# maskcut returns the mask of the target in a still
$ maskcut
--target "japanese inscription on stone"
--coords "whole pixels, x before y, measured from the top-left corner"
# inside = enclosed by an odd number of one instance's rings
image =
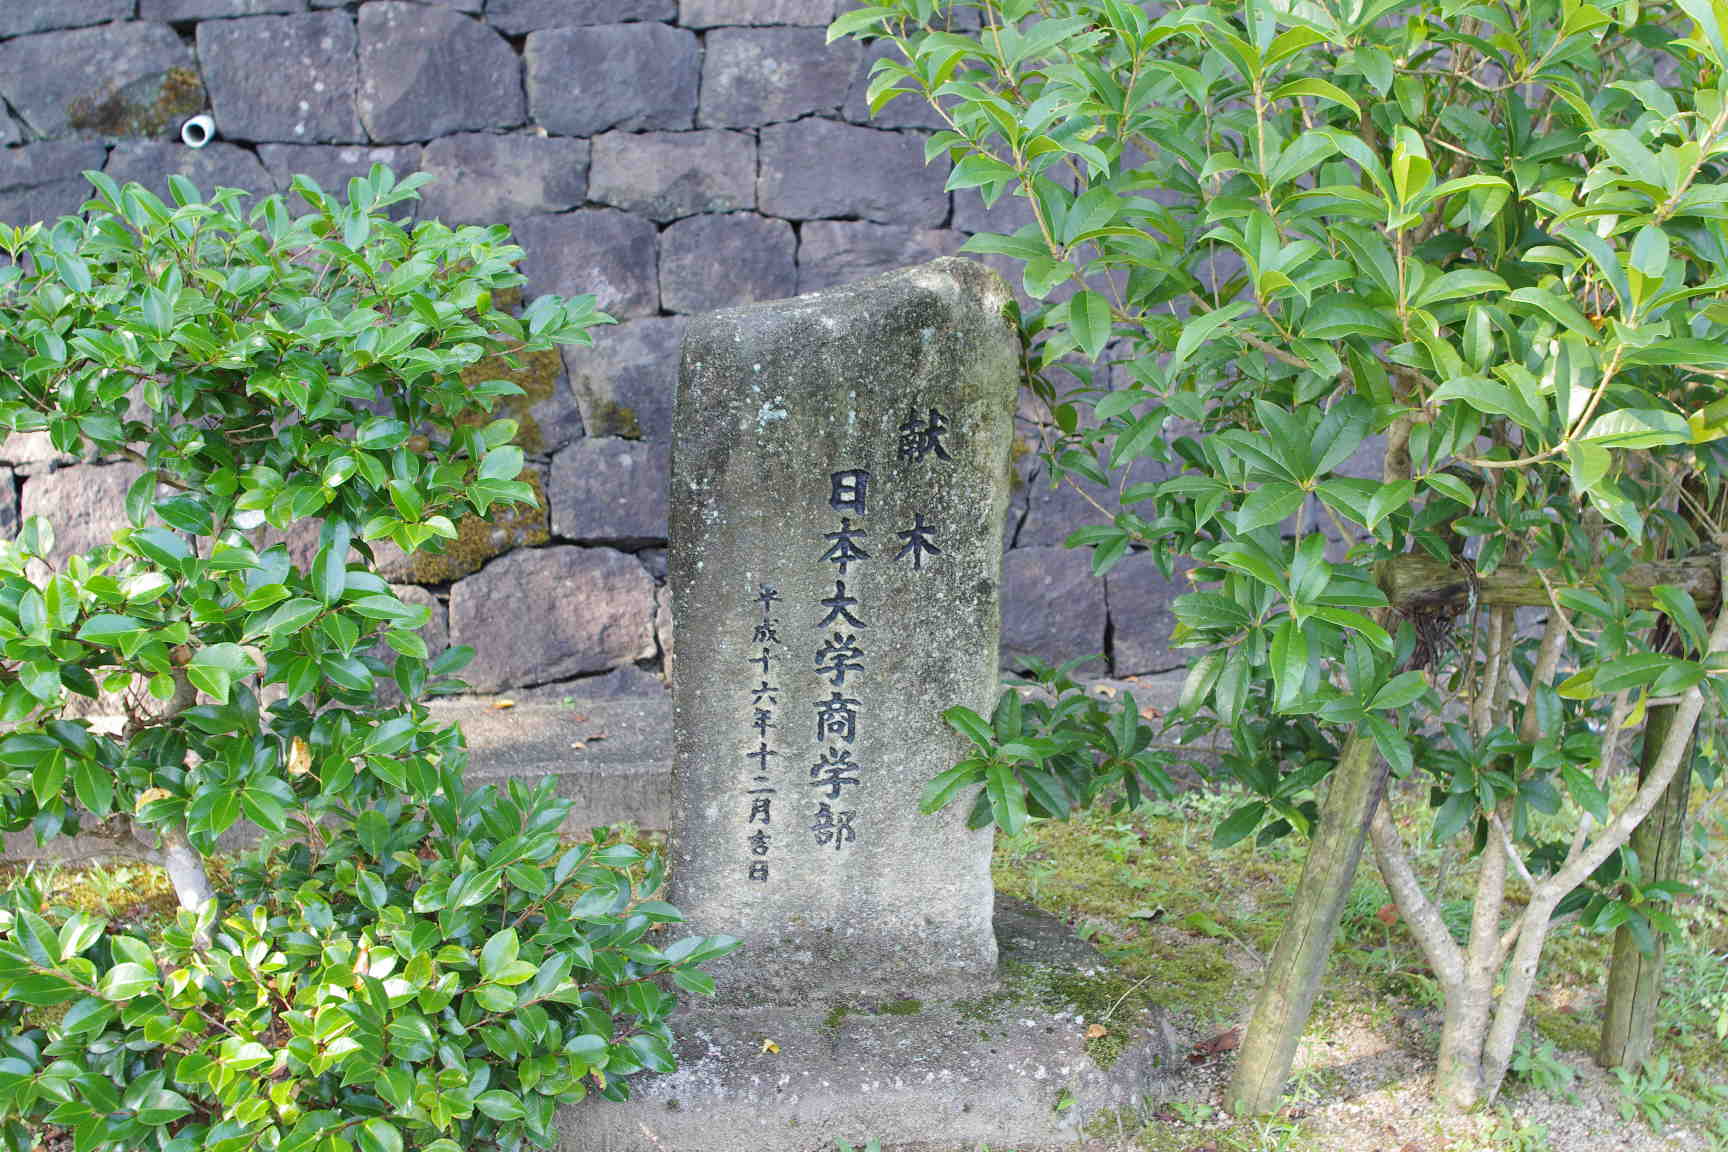
[[[956,703],[987,711],[995,697],[1000,551],[1018,351],[1002,282],[970,261],[947,260],[811,296],[696,318],[685,341],[674,446],[670,572],[676,644],[675,706],[677,789],[674,894],[696,930],[744,936],[748,961],[720,968],[721,993],[754,1002],[793,1003],[816,991],[923,993],[988,978],[994,964],[988,834],[965,832],[959,812],[924,817],[916,809],[923,785],[966,753],[939,714]]]

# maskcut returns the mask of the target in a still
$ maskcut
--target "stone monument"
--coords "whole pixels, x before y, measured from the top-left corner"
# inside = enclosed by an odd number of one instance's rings
[[[999,944],[1020,978],[1040,964],[1080,970],[1099,962],[1086,946],[1023,915],[996,916],[990,876],[991,834],[965,830],[963,804],[930,817],[917,811],[924,785],[968,753],[940,713],[957,704],[988,714],[996,696],[1002,530],[1021,354],[1007,286],[983,265],[951,258],[795,299],[708,314],[693,320],[684,341],[672,459],[670,583],[673,597],[675,782],[671,896],[695,933],[738,935],[745,947],[711,969],[720,989],[714,1003],[689,1005],[677,1018],[679,1071],[633,1081],[633,1101],[571,1110],[565,1148],[702,1152],[833,1149],[835,1137],[891,1143],[1035,1145],[1068,1139],[1098,1109],[1142,1104],[1171,1045],[1162,1027],[1142,1028],[1105,1069],[1085,1048],[1085,1024],[1062,1004],[1017,998],[998,965]]]

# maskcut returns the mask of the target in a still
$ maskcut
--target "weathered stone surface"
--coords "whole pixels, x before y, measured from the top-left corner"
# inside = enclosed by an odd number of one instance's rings
[[[7,152],[0,168],[0,192],[36,187],[72,179],[79,179],[82,171],[102,168],[107,152],[101,143],[73,140],[56,140],[33,143]]]
[[[42,516],[49,520],[55,530],[55,546],[50,558],[56,562],[111,542],[112,533],[129,525],[123,508],[126,491],[144,470],[138,465],[126,463],[109,465],[80,465],[26,478],[22,488],[19,510],[21,517]]]
[[[698,122],[706,126],[753,127],[813,114],[833,114],[844,103],[860,50],[855,41],[843,41],[824,48],[825,32],[819,28],[722,28],[706,36]]]
[[[943,224],[948,216],[948,198],[943,186],[947,177],[947,161],[925,165],[920,137],[815,119],[765,127],[760,134],[759,209],[766,214],[799,220],[844,217],[929,228]]]
[[[186,118],[203,110],[206,104],[206,94],[200,77],[194,68],[179,66],[164,71],[146,74],[114,90],[78,98],[70,108],[71,128],[77,135],[121,139],[178,137],[179,128]]]
[[[629,1102],[585,1101],[560,1113],[563,1152],[650,1152],[699,1148],[709,1152],[817,1152],[867,1132],[885,1148],[1053,1148],[1075,1145],[1087,1128],[1102,1128],[1113,1112],[1135,1117],[1181,1092],[1180,1058],[1187,1046],[1161,1011],[1123,1007],[1110,1018],[1109,1032],[1124,1041],[1108,1060],[1097,1057],[1085,1035],[1092,1021],[1065,991],[1093,978],[1112,979],[1107,963],[1060,922],[1019,903],[1003,903],[995,912],[995,940],[1014,970],[998,990],[982,984],[964,1001],[933,1001],[924,985],[909,983],[894,995],[840,995],[790,1008],[689,1006],[675,1018],[677,1071],[633,1080]],[[908,888],[901,900],[914,905],[924,894]]]
[[[267,14],[304,12],[307,8],[307,0],[139,0],[138,17],[147,20],[170,21],[186,21],[210,18],[228,18]]]
[[[188,179],[208,198],[219,186],[238,188],[259,198],[274,192],[274,181],[255,155],[239,146],[217,142],[198,150],[163,141],[134,141],[118,144],[109,155],[104,171],[120,184],[135,180],[169,202],[168,177],[175,173]]]
[[[490,692],[511,686],[529,686],[601,671],[655,654],[651,630],[652,582],[639,563],[620,551],[562,546],[513,552],[452,587],[450,602],[451,643],[473,645],[478,655],[462,675],[477,691]]]
[[[798,255],[798,292],[810,292],[957,253],[965,237],[952,231],[937,229],[918,229],[856,221],[810,221],[800,228]]]
[[[541,29],[639,21],[673,21],[676,17],[676,0],[490,0],[486,15],[489,24],[510,36],[524,35]]]
[[[755,138],[748,134],[721,130],[669,133],[608,132],[594,140],[591,198],[603,203],[665,222],[698,213],[734,211],[754,207],[757,164]]]
[[[87,26],[132,17],[134,0],[6,0],[0,7],[0,38],[19,36],[33,33]]]
[[[835,0],[680,0],[678,20],[684,27],[695,28],[753,25],[796,25],[824,27],[834,19],[836,12]]]
[[[629,676],[640,671],[628,664],[610,673],[559,685],[549,702],[529,703],[544,690],[512,692],[517,706],[503,711],[486,701],[471,698],[432,702],[429,707],[436,722],[460,724],[472,758],[466,779],[473,786],[490,783],[502,786],[509,780],[555,779],[560,794],[575,803],[562,831],[581,836],[591,827],[629,821],[641,828],[663,830],[670,827],[671,789],[670,745],[665,736],[670,726],[670,699],[663,689],[601,698],[614,673]]]
[[[1004,193],[987,209],[977,189],[961,189],[954,194],[953,228],[967,233],[984,232],[1012,234],[1024,226],[1035,223],[1036,219],[1027,198]]]
[[[587,141],[526,135],[461,134],[433,140],[424,150],[420,169],[434,177],[434,182],[422,189],[419,215],[421,219],[438,218],[451,225],[500,223],[531,214],[560,212],[584,203],[587,193],[590,147]]]
[[[1187,663],[1190,650],[1171,648],[1170,641],[1175,619],[1171,606],[1176,597],[1191,590],[1179,567],[1170,580],[1164,577],[1148,553],[1134,553],[1124,557],[1104,578],[1105,594],[1112,627],[1112,670],[1118,676],[1150,674],[1181,668]]]
[[[795,237],[788,222],[746,214],[696,216],[682,220],[667,229],[660,239],[660,277],[663,309],[674,312],[692,313],[789,297],[796,292]]]
[[[1107,523],[1121,508],[1114,487],[1097,485],[1078,477],[1063,478],[1053,487],[1047,472],[1040,466],[1037,477],[1029,484],[1027,515],[1015,540],[1016,547],[1052,547],[1062,545],[1075,529],[1087,525]],[[1153,482],[1167,478],[1173,472],[1169,465],[1143,459],[1131,465],[1128,483]],[[1095,502],[1106,510],[1101,513]]]
[[[610,438],[585,438],[560,451],[552,462],[550,496],[552,531],[557,538],[589,544],[595,543],[634,547],[667,539],[667,495],[670,455],[668,445]]]
[[[679,346],[688,320],[681,316],[640,319],[600,330],[590,348],[564,347],[563,358],[588,435],[665,441],[670,435]]]
[[[495,505],[486,519],[469,516],[457,521],[457,539],[442,542],[441,551],[421,550],[408,555],[388,541],[373,542],[378,572],[390,581],[422,585],[442,585],[471,575],[497,557],[517,548],[530,548],[547,543],[549,538],[545,494],[545,471],[530,464],[518,478],[532,485],[539,496],[537,505]]]
[[[1092,578],[1089,552],[1055,547],[1019,547],[1005,554],[1002,572],[1003,606],[1001,657],[1004,668],[1025,668],[1029,657],[1051,665],[1079,656],[1101,655],[1104,651],[1106,618],[1103,582]]]
[[[332,12],[203,22],[197,26],[198,52],[219,135],[232,140],[301,143],[347,143],[365,139],[355,107],[358,43],[352,19],[344,13]]]
[[[674,707],[677,781],[674,898],[698,932],[726,931],[746,939],[748,958],[714,968],[731,1002],[809,1004],[837,995],[941,995],[990,980],[997,956],[990,928],[989,837],[964,832],[962,811],[920,817],[916,801],[927,780],[965,754],[963,740],[940,720],[946,706],[989,709],[996,693],[997,577],[1019,351],[1002,282],[971,261],[947,260],[796,300],[713,313],[693,320],[682,349],[672,489],[670,580],[678,645]],[[907,413],[939,409],[943,422],[934,441],[901,437]],[[815,722],[830,701],[856,713],[855,732]],[[753,797],[771,799],[771,823],[750,825]],[[776,694],[754,695],[763,650]],[[753,849],[751,833],[768,832],[766,856]],[[758,705],[776,727],[753,726]],[[778,601],[759,601],[762,586],[776,590]]]
[[[527,118],[519,58],[499,33],[454,10],[392,0],[364,4],[359,11],[359,64],[358,113],[371,139],[380,142],[422,141],[450,133],[511,127]]]
[[[908,127],[941,131],[949,126],[923,96],[914,89],[893,98],[873,117],[870,112],[868,94],[872,66],[884,57],[904,64],[904,58],[892,41],[880,40],[865,45],[857,60],[843,109],[845,118],[855,123],[868,123],[880,128],[897,128]]]
[[[653,223],[636,216],[610,209],[588,209],[555,216],[530,216],[516,223],[513,235],[527,253],[521,267],[528,280],[527,292],[531,296],[550,292],[564,295],[595,294],[600,308],[618,319],[652,314],[658,310],[657,239]]]
[[[529,34],[525,51],[528,101],[534,120],[554,134],[589,136],[614,128],[630,130],[687,129],[693,125],[697,99],[699,48],[693,33],[655,22],[547,29]]]
[[[400,179],[418,170],[422,153],[420,146],[411,144],[376,147],[360,145],[308,145],[264,144],[257,151],[277,190],[286,194],[295,175],[306,174],[328,193],[346,197],[348,180],[367,176],[374,162],[384,164]],[[395,219],[415,215],[417,202],[410,200],[391,206],[387,213]],[[298,208],[301,202],[296,194],[292,201]]]
[[[19,521],[17,478],[10,468],[0,468],[0,537],[9,538],[15,534]]]
[[[75,132],[74,114],[92,117],[92,135],[101,133],[95,112],[116,99],[130,85],[149,77],[162,77],[174,69],[194,70],[191,54],[169,25],[150,22],[128,22],[20,37],[0,44],[0,94],[37,137],[57,137]]]
[[[105,150],[99,143],[70,140],[57,140],[28,144],[5,152],[0,168],[0,222],[20,226],[39,221],[51,221],[67,214],[75,214],[92,190],[81,174],[84,170],[101,169],[105,159]],[[14,457],[4,454],[3,459],[11,461]]]

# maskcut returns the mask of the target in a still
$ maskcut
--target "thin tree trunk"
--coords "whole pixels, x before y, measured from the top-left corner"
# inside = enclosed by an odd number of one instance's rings
[[[156,860],[167,872],[181,907],[195,912],[214,896],[202,856],[191,843],[184,824],[176,823],[154,830],[159,841],[155,848]],[[191,657],[188,650],[175,650],[176,665],[173,670],[174,692],[151,722],[160,723],[170,721],[197,702],[197,692],[184,671],[183,662]],[[128,739],[134,732],[130,721],[125,734]],[[135,832],[142,831],[134,824]]]
[[[1665,946],[1664,936],[1657,934],[1652,951],[1642,952],[1632,931],[1623,925],[1616,933],[1598,1059],[1602,1066],[1636,1068],[1648,1058],[1652,1046]],[[1686,820],[1692,780],[1689,749],[1658,805],[1632,835],[1629,844],[1639,859],[1645,880],[1673,881],[1678,878],[1684,847]],[[1674,720],[1675,707],[1669,703],[1651,707],[1647,716],[1644,749],[1640,759],[1640,781],[1648,778]]]
[[[1297,890],[1298,900],[1281,932],[1245,1035],[1227,1100],[1228,1108],[1239,1114],[1269,1113],[1277,1108],[1320,987],[1333,942],[1366,843],[1371,817],[1380,803],[1388,770],[1366,730],[1358,725],[1349,735],[1333,770]],[[1399,417],[1388,429],[1381,475],[1387,484],[1410,478],[1414,469],[1408,445],[1413,424],[1409,417]],[[1385,628],[1394,618],[1392,608],[1378,608],[1372,615]]]
[[[1632,800],[1604,826],[1599,836],[1586,844],[1580,836],[1562,867],[1539,882],[1521,919],[1513,960],[1504,978],[1504,987],[1490,1030],[1484,1056],[1483,1099],[1492,1099],[1503,1082],[1537,972],[1541,953],[1555,906],[1624,844],[1656,808],[1686,760],[1686,754],[1705,703],[1701,684],[1686,688],[1674,705],[1674,717],[1647,774]],[[1707,647],[1710,654],[1728,653],[1728,604],[1719,609]],[[1728,570],[1728,536],[1715,540],[1723,567]]]
[[[1491,834],[1481,856],[1463,981],[1454,994],[1447,999],[1436,1073],[1436,1094],[1443,1102],[1460,1111],[1475,1108],[1482,1098],[1482,1059],[1493,1003],[1501,918],[1506,886],[1507,859],[1503,848]]]
[[[1297,890],[1299,898],[1280,934],[1243,1043],[1227,1105],[1238,1114],[1265,1114],[1277,1109],[1303,1033],[1318,994],[1333,941],[1364,848],[1368,826],[1383,792],[1387,769],[1365,730],[1357,729],[1350,734],[1331,779]]]

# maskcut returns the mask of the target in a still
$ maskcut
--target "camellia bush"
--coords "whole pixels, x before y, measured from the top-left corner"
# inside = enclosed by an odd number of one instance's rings
[[[1601,7],[1573,0],[1239,3],[1146,7],[1118,0],[884,0],[841,16],[829,34],[893,42],[871,79],[870,100],[928,99],[947,122],[927,150],[953,162],[949,186],[1017,200],[1030,221],[1010,234],[973,236],[967,250],[1013,261],[1036,308],[1024,316],[1030,384],[1050,412],[1044,449],[1054,475],[1087,493],[1099,515],[1072,535],[1102,574],[1134,547],[1193,585],[1175,604],[1177,642],[1196,650],[1176,721],[1188,736],[1221,735],[1226,771],[1255,795],[1217,830],[1219,840],[1308,836],[1306,868],[1241,1050],[1231,1103],[1254,1112],[1276,1108],[1369,833],[1387,883],[1445,998],[1437,1093],[1458,1108],[1492,1099],[1503,1084],[1551,928],[1567,915],[1622,936],[1622,956],[1651,950],[1666,927],[1691,773],[1713,780],[1720,757],[1703,709],[1723,699],[1728,620],[1722,609],[1723,436],[1728,433],[1728,10],[1710,0]],[[976,815],[1013,829],[1027,814],[1061,816],[1097,794],[1099,781],[1157,781],[1143,728],[1060,691],[1054,701],[950,717],[977,742],[977,754],[931,785],[931,807],[982,784]],[[1421,832],[1477,858],[1472,924],[1455,940],[1411,866],[1409,847],[1381,804],[1388,772],[1427,788],[1433,819]],[[1604,1049],[1648,1047],[1649,981]],[[1521,627],[1518,608],[1535,608],[1541,628]],[[1635,756],[1637,785],[1615,787]]]
[[[590,340],[594,299],[541,297],[516,314],[504,306],[523,282],[506,229],[394,223],[384,214],[423,183],[376,167],[338,199],[302,176],[292,186],[311,211],[222,189],[207,200],[183,178],[171,177],[172,203],[94,172],[85,217],[0,231],[0,427],[48,434],[58,452],[133,460],[142,470],[125,503],[130,526],[90,553],[60,557],[49,524],[33,518],[0,551],[0,802],[7,827],[50,837],[102,831],[165,865],[181,903],[175,925],[149,940],[16,898],[0,915],[0,1114],[6,1146],[28,1152],[42,1124],[67,1129],[77,1149],[442,1152],[552,1145],[554,1109],[592,1093],[625,1097],[630,1073],[672,1066],[665,1021],[676,988],[713,990],[696,965],[735,946],[725,937],[664,940],[650,934],[679,914],[655,898],[662,867],[626,845],[560,843],[567,807],[547,787],[465,792],[461,733],[434,720],[425,704],[473,654],[457,648],[431,659],[419,632],[428,610],[405,603],[372,568],[375,542],[414,552],[456,537],[456,520],[532,499],[513,422],[487,416],[514,384],[474,379],[480,361]],[[225,891],[212,885],[207,858],[244,821],[263,837],[233,861]]]

